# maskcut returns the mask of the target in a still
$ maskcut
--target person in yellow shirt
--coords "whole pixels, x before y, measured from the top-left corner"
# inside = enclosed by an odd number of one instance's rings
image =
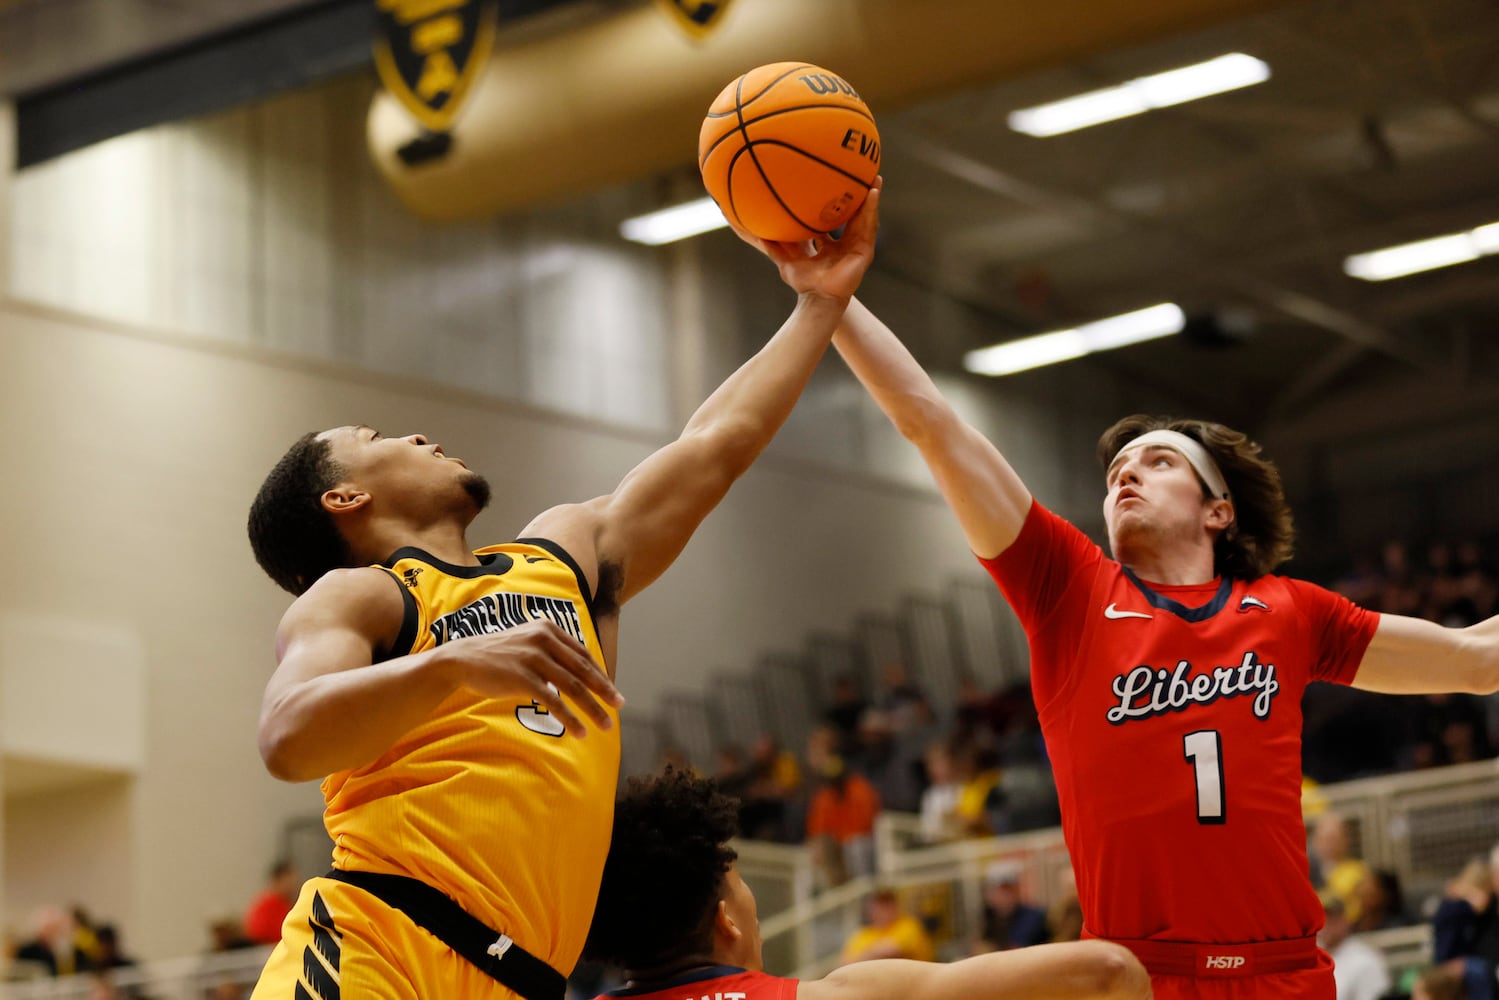
[[[304,884],[252,1000],[308,1000],[507,997],[560,1000],[586,936],[608,847],[619,760],[615,667],[620,608],[669,568],[699,524],[770,441],[810,378],[872,256],[879,195],[873,191],[840,240],[813,246],[760,243],[798,294],[796,307],[778,333],[699,407],[678,439],[644,460],[608,495],[542,511],[510,542],[473,549],[466,532],[491,495],[488,481],[420,434],[387,438],[371,427],[354,424],[302,437],[271,471],[251,507],[248,529],[256,559],[274,582],[296,595],[275,636],[278,665],[266,688],[257,736],[268,771],[286,781],[322,779],[326,825],[335,845],[332,870]]]
[[[893,889],[883,888],[872,893],[867,902],[867,924],[848,939],[841,953],[841,965],[871,960],[898,958],[919,961],[933,961],[936,949],[925,929],[917,918],[902,911],[899,897]]]
[[[1317,817],[1311,837],[1310,852],[1316,866],[1318,877],[1317,884],[1318,890],[1335,896],[1342,904],[1344,913],[1350,922],[1357,923],[1362,913],[1362,900],[1359,890],[1360,884],[1372,875],[1368,865],[1351,854],[1350,835],[1345,817],[1333,811],[1324,811]]]

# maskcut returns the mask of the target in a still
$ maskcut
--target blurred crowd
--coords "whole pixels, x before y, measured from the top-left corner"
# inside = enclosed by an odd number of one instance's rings
[[[1335,685],[1313,685],[1304,700],[1304,773],[1322,783],[1493,758],[1499,745],[1499,697],[1482,698],[1469,695],[1436,695],[1397,697],[1373,694]],[[1363,558],[1333,586],[1337,591],[1371,610],[1423,617],[1447,626],[1464,627],[1499,613],[1499,571],[1494,552],[1473,539],[1454,544],[1436,542],[1427,547],[1422,558],[1413,558],[1404,542],[1387,542],[1378,558]]]
[[[114,923],[96,921],[83,906],[44,905],[33,911],[23,931],[10,930],[5,937],[6,971],[11,982],[85,974],[92,979],[88,1000],[152,1000],[150,986],[117,974],[122,970],[133,970],[139,963],[122,950],[119,931]],[[208,922],[206,953],[219,954],[274,944],[280,940],[281,925],[293,905],[303,880],[289,861],[278,859],[272,866],[265,883],[240,914],[227,915]],[[249,995],[254,978],[216,977],[205,989],[204,1000],[242,1000]]]

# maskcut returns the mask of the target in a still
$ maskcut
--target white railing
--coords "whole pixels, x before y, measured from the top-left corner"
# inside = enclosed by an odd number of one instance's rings
[[[10,1000],[129,1000],[136,997],[149,997],[153,1000],[219,1000],[224,997],[247,996],[272,950],[267,947],[156,961],[136,966],[123,967],[98,974],[88,974],[5,983],[1,994]],[[231,993],[234,987],[243,988]]]
[[[877,883],[916,891],[946,889],[951,929],[970,935],[979,925],[983,904],[979,889],[986,866],[998,860],[1019,862],[1026,894],[1044,905],[1059,897],[1070,885],[1070,862],[1060,829],[931,845],[920,844],[917,816],[885,812],[875,823],[877,877],[856,880],[813,899],[810,880],[805,878],[792,906],[779,912],[763,906],[762,935],[767,943],[767,967],[783,974],[824,972],[836,962],[836,947],[859,926],[861,898]],[[1315,792],[1323,807],[1347,815],[1356,834],[1360,855],[1373,867],[1394,871],[1414,901],[1444,884],[1472,857],[1486,854],[1499,840],[1499,759],[1323,786]],[[1398,968],[1410,968],[1430,960],[1430,928],[1424,925],[1378,932],[1367,937]],[[811,861],[804,848],[793,848],[777,856],[806,870]],[[792,876],[770,871],[768,854],[756,870],[756,878],[792,883]]]
[[[1070,865],[1060,829],[926,846],[919,844],[917,817],[886,812],[876,821],[876,876],[859,878],[815,896],[811,855],[806,847],[738,841],[739,869],[760,900],[767,969],[780,974],[820,976],[835,965],[841,944],[860,926],[862,901],[877,883],[925,898],[944,927],[960,938],[974,934],[982,911],[981,884],[985,868],[997,859],[1019,862],[1027,894],[1044,904],[1061,895],[1070,875]],[[1468,858],[1486,853],[1499,839],[1499,759],[1330,785],[1317,790],[1325,805],[1348,816],[1357,832],[1360,855],[1373,866],[1393,870],[1409,890],[1428,890],[1446,882]],[[92,1000],[148,996],[156,1000],[213,1000],[224,984],[253,985],[270,949],[249,950],[153,962],[108,973],[109,991],[92,975],[7,983],[4,995],[15,1000]],[[1421,925],[1371,933],[1364,938],[1382,951],[1395,969],[1412,968],[1430,961],[1430,927]]]

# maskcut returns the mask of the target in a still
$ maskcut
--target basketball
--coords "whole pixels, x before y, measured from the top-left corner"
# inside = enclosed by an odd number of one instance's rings
[[[777,241],[800,241],[823,235],[842,226],[864,200],[880,168],[880,144],[875,122],[860,95],[841,77],[813,64],[783,62],[757,67],[728,84],[711,104],[699,135],[699,163],[705,186],[727,218],[757,237]]]

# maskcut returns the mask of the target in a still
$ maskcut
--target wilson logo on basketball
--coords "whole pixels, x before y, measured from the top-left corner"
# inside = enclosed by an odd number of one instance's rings
[[[839,93],[857,100],[862,100],[854,89],[843,79],[830,73],[803,74],[797,77],[815,95],[821,96],[830,94]]]

